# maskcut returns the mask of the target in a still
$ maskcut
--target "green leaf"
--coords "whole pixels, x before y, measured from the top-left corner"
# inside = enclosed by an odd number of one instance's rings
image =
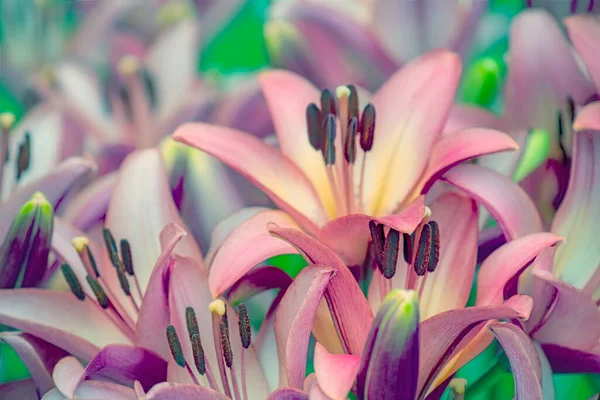
[[[513,181],[520,182],[546,161],[550,152],[550,136],[547,131],[538,129],[530,130],[521,159],[513,176]]]
[[[302,256],[295,254],[289,254],[285,255],[281,255],[273,257],[267,260],[266,264],[273,266],[279,267],[285,272],[293,278],[295,278],[304,267],[308,265]]]
[[[25,379],[30,376],[26,367],[22,362],[16,352],[9,346],[4,343],[0,343],[0,383],[5,383],[17,380]]]

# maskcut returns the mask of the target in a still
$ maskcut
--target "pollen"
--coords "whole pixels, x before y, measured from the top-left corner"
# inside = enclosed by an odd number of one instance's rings
[[[85,248],[89,246],[89,240],[88,238],[83,236],[79,236],[72,239],[71,242],[73,246],[79,254],[80,253],[85,250]]]
[[[4,112],[0,114],[0,125],[4,130],[8,130],[12,127],[15,122],[15,115],[9,112]]]
[[[120,59],[118,63],[118,69],[120,73],[124,76],[133,76],[140,68],[140,63],[139,59],[135,56],[131,54],[127,54]]]
[[[216,314],[220,316],[224,315],[226,311],[226,306],[224,301],[220,299],[216,299],[209,303],[209,310],[212,314]]]
[[[351,93],[351,91],[347,86],[343,85],[342,86],[338,86],[336,89],[336,97],[339,99],[345,97],[350,97]]]

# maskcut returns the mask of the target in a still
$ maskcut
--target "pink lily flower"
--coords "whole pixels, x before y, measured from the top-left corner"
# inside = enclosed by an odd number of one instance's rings
[[[560,20],[572,14],[589,13],[596,13],[600,10],[600,6],[596,1],[582,0],[577,0],[565,2],[559,2],[548,0],[526,0],[526,7],[541,7],[553,15],[556,19]]]
[[[600,167],[600,131],[580,131],[574,134],[573,163],[567,194],[554,219],[551,232],[527,236],[508,243],[491,254],[481,267],[478,282],[477,305],[499,304],[505,298],[517,292],[531,295],[534,299],[534,305],[530,319],[522,326],[535,342],[541,359],[546,361],[547,369],[556,372],[598,372],[600,363],[600,293],[598,289],[600,282],[600,253],[594,243],[599,215],[595,206],[598,201],[598,171]],[[551,249],[546,247],[560,242],[564,236],[565,242]],[[538,255],[540,249],[545,249]]]
[[[501,117],[475,107],[455,106],[449,120],[446,131],[476,127],[487,127],[507,132],[519,145],[520,151],[483,157],[477,161],[481,164],[518,180],[538,206],[545,226],[549,226],[554,214],[564,195],[567,187],[573,130],[572,124],[578,109],[592,100],[596,91],[575,58],[572,46],[567,42],[559,25],[545,10],[529,10],[521,13],[515,18],[511,27],[508,59],[509,69],[504,92],[504,111]],[[550,144],[548,159],[526,178],[517,175],[517,168],[529,139],[540,131],[549,136]]]
[[[502,304],[489,307],[464,308],[460,295],[448,300],[454,304],[460,304],[457,309],[449,309],[441,302],[436,306],[434,298],[448,294],[449,290],[444,291],[445,280],[435,277],[436,269],[430,275],[430,285],[436,286],[436,292],[428,298],[427,287],[420,298],[429,305],[417,305],[419,295],[416,290],[399,295],[397,284],[391,279],[393,288],[388,296],[412,303],[414,308],[411,325],[395,318],[384,318],[390,311],[389,298],[372,308],[346,265],[331,249],[300,231],[288,228],[270,227],[271,234],[292,244],[310,265],[326,265],[336,271],[323,294],[333,322],[313,329],[318,342],[315,352],[315,378],[319,389],[328,399],[345,399],[357,380],[358,397],[362,398],[373,390],[385,399],[393,394],[408,399],[440,398],[449,379],[458,369],[485,348],[478,340],[478,331],[497,328],[493,320],[514,318],[527,320],[532,303],[530,297],[517,295]],[[446,276],[450,260],[443,261],[442,249],[436,252],[436,240],[430,238],[416,247],[412,264],[427,268],[433,263],[435,253],[439,255],[440,278]],[[385,240],[383,261],[385,272],[393,262],[402,258],[394,230],[390,229]],[[471,215],[457,225],[470,226],[476,233],[476,224]],[[288,375],[287,381],[290,386],[299,388],[303,381]],[[399,261],[397,283],[408,272]],[[527,387],[540,388],[540,381],[536,374],[536,379],[528,380]],[[419,311],[432,312],[437,307],[439,314],[419,317]],[[427,232],[431,225],[426,223],[420,236],[428,236]],[[430,248],[430,256],[423,256],[421,248]],[[337,348],[331,349],[332,338],[339,340]],[[407,340],[417,332],[418,340]],[[501,341],[505,330],[501,329],[498,336]],[[378,373],[364,375],[371,368]],[[405,388],[406,392],[396,392],[397,387]],[[509,344],[514,352],[523,351]],[[451,201],[460,203],[459,199],[450,197]],[[285,352],[284,348],[279,347],[278,352]],[[466,200],[466,205],[470,206],[470,200]]]
[[[275,65],[298,73],[320,87],[334,87],[352,82],[372,90],[379,88],[400,66],[432,50],[444,48],[454,51],[462,56],[467,52],[479,21],[487,5],[487,0],[477,0],[469,3],[457,1],[415,1],[385,0],[365,1],[361,0],[343,1],[321,1],[300,0],[276,3],[270,10],[270,18],[265,27],[268,49]]]
[[[260,188],[285,213],[289,227],[298,227],[321,240],[341,254],[348,265],[361,265],[365,257],[369,239],[368,222],[375,217],[402,231],[412,232],[423,218],[425,211],[421,195],[448,169],[461,162],[481,155],[515,148],[515,143],[502,133],[488,129],[458,131],[450,135],[441,136],[460,73],[460,60],[453,53],[442,51],[428,54],[410,63],[394,75],[373,97],[352,86],[338,88],[334,96],[328,89],[321,93],[304,79],[290,72],[274,71],[264,73],[259,80],[271,111],[279,144],[277,149],[247,134],[232,129],[199,123],[184,125],[175,132],[174,139],[204,151],[233,168]],[[228,278],[233,282],[243,275],[227,269]],[[340,231],[347,233],[346,239],[332,243],[329,238],[342,237]],[[222,289],[210,284],[214,294],[222,293]]]

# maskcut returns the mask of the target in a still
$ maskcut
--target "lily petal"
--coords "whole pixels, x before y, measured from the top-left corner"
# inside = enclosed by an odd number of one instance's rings
[[[248,273],[234,284],[227,292],[227,298],[228,302],[235,304],[246,299],[270,289],[278,289],[280,294],[284,293],[293,281],[291,277],[285,272],[281,268],[269,266],[265,266],[254,269]]]
[[[77,300],[72,293],[63,293],[40,289],[20,289],[18,290],[0,290],[0,323],[24,330],[28,333],[55,345],[78,357],[87,360],[91,359],[101,348],[109,344],[131,344],[130,340],[97,305],[93,304],[89,299],[82,301]]]
[[[596,246],[595,238],[600,232],[597,222],[600,218],[600,211],[597,206],[600,201],[600,131],[582,131],[576,133],[570,181],[565,197],[556,215],[552,225],[552,231],[566,238],[568,242],[558,248],[555,257],[554,271],[557,276],[576,287],[583,288],[593,275],[600,261],[600,248]]]
[[[27,333],[5,332],[0,335],[0,339],[13,348],[25,365],[34,381],[38,394],[43,394],[54,388],[54,383],[52,379],[52,371],[59,360],[68,354],[64,351]]]
[[[174,134],[173,139],[207,152],[228,165],[255,184],[262,190],[283,210],[287,212],[306,229],[313,231],[317,230],[315,224],[320,225],[325,222],[327,218],[316,192],[310,181],[296,165],[278,150],[247,134],[227,128],[198,123],[182,125]],[[287,184],[294,181],[293,187]]]
[[[509,323],[493,323],[489,328],[494,334],[504,349],[510,362],[511,368],[515,381],[515,399],[543,399],[541,386],[542,374],[542,370],[540,361],[535,348],[526,333],[514,325]]]
[[[596,101],[583,107],[577,114],[575,120],[573,124],[573,128],[575,131],[588,130],[600,130],[600,102]]]
[[[435,51],[427,54],[406,65],[390,78],[374,96],[372,100],[377,112],[374,144],[367,158],[365,188],[365,201],[367,214],[380,215],[388,213],[395,209],[413,187],[427,166],[428,159],[424,155],[429,154],[442,131],[449,113],[459,79],[461,68],[461,61],[455,54],[445,51]],[[402,172],[402,179],[395,179],[394,173]]]
[[[442,179],[465,191],[472,197],[485,206],[495,219],[506,237],[512,240],[525,235],[543,231],[542,222],[534,203],[521,188],[507,177],[497,172],[471,164],[463,164],[455,167],[446,173]]]
[[[435,145],[431,154],[427,168],[420,179],[423,186],[422,192],[426,193],[434,182],[452,167],[464,161],[484,155],[510,150],[514,150],[518,149],[517,143],[509,136],[501,132],[489,129],[469,129],[444,135]]]
[[[528,318],[532,304],[532,300],[529,296],[516,295],[503,304],[498,306],[472,307],[459,310],[452,310],[434,316],[420,323],[420,341],[421,345],[419,369],[419,391],[420,395],[426,394],[434,380],[440,382],[446,379],[446,376],[436,376],[450,359],[459,353],[468,343],[462,339],[466,337],[473,338],[472,331],[485,322],[495,319]],[[463,359],[462,362],[466,363],[471,359]],[[455,370],[463,365],[457,365]],[[472,358],[478,354],[472,354]]]
[[[499,116],[482,108],[478,107],[461,104],[454,104],[451,109],[448,119],[444,128],[444,134],[476,128],[486,128],[501,131],[505,131],[505,123]]]
[[[187,231],[187,227],[179,215],[172,198],[165,168],[158,150],[152,149],[139,151],[130,155],[121,166],[117,184],[107,212],[106,225],[112,232],[116,240],[127,239],[131,245],[134,271],[143,293],[149,281],[152,269],[161,251],[159,237],[163,227],[172,222]],[[192,236],[188,234],[177,246],[175,250],[178,254],[190,257],[201,264],[202,256]]]
[[[569,17],[563,20],[569,34],[570,39],[585,63],[589,73],[596,86],[596,90],[600,92],[600,60],[595,56],[600,50],[600,24],[596,16],[591,15],[580,15]]]
[[[600,355],[595,353],[590,353],[553,344],[542,344],[542,348],[552,367],[553,372],[558,373],[592,373],[596,374],[600,373]]]
[[[431,218],[438,223],[440,234],[440,240],[439,261],[436,270],[428,276],[419,303],[422,321],[444,311],[462,308],[466,305],[472,284],[476,263],[478,220],[477,206],[473,200],[465,196],[450,192],[442,195],[431,206]],[[402,274],[401,270],[396,272]]]
[[[96,179],[70,201],[68,206],[65,211],[64,218],[77,228],[85,232],[89,231],[93,226],[103,220],[106,214],[110,200],[117,181],[117,173],[110,173]]]
[[[161,335],[155,333],[165,331],[169,321],[168,291],[169,285],[169,275],[173,262],[171,255],[174,249],[179,242],[186,234],[184,230],[173,224],[169,224],[162,230],[160,239],[162,246],[162,252],[156,261],[147,287],[143,297],[136,325],[135,345],[154,351],[166,360],[169,358],[170,351],[167,343]]]
[[[325,265],[332,268],[335,273],[330,282],[325,293],[325,297],[342,343],[347,353],[355,355],[361,354],[368,334],[368,330],[373,320],[373,315],[368,303],[350,271],[334,252],[318,241],[298,230],[275,227],[269,229],[271,234],[282,239],[293,245],[310,264],[316,264]],[[355,323],[362,320],[360,324]]]
[[[53,379],[56,384],[57,389],[64,395],[70,398],[74,397],[80,378],[84,372],[84,368],[78,360],[73,355],[62,359],[57,363],[53,372]]]
[[[288,386],[299,389],[303,387],[308,346],[313,322],[315,318],[318,306],[323,296],[326,287],[333,275],[333,269],[322,266],[313,265],[304,268],[294,280],[283,297],[275,316],[274,326],[277,344],[277,350],[280,366],[280,376],[279,383],[280,387]]]
[[[509,242],[492,253],[483,263],[480,268],[477,283],[477,305],[490,305],[499,304],[503,301],[504,293],[504,289],[511,279],[522,272],[538,255],[543,250],[555,245],[564,240],[562,237],[549,233],[544,232],[525,236]]]
[[[282,388],[277,390],[270,394],[267,400],[309,400],[309,397],[303,392],[299,390],[290,388]]]
[[[334,219],[321,228],[318,232],[317,236],[321,242],[333,249],[343,260],[348,265],[353,266],[362,264],[364,260],[370,238],[369,223],[372,220],[397,230],[400,232],[411,233],[414,231],[425,215],[425,209],[424,200],[421,195],[409,206],[398,214],[390,215],[379,218],[375,218],[371,216],[362,214],[354,214]]]
[[[329,397],[333,399],[345,399],[352,388],[356,378],[360,365],[361,360],[360,356],[344,354],[330,354],[322,345],[317,342],[315,347],[314,358],[315,374],[321,390]],[[335,378],[330,374],[335,370]]]
[[[120,385],[108,382],[94,381],[86,381],[80,385],[74,398],[79,399],[106,399],[110,398],[112,400],[139,400],[139,399],[133,389]],[[54,389],[41,398],[44,400],[69,400],[74,397],[65,397],[58,389]]]
[[[271,237],[266,226],[271,223],[288,228],[300,228],[293,219],[283,211],[275,210],[267,210],[254,215],[232,231],[217,252],[210,267],[209,286],[214,297],[217,298],[245,274],[261,262],[276,255],[294,253],[294,249],[288,244],[275,238]]]
[[[1,384],[0,387],[0,397],[10,399],[32,399],[39,398],[40,394],[33,379],[24,379]]]
[[[173,399],[188,400],[228,400],[230,398],[211,389],[195,385],[177,384],[165,382],[155,386],[146,395],[145,400],[169,400]]]
[[[63,162],[49,174],[27,185],[22,187],[17,191],[13,193],[8,201],[2,204],[2,212],[0,212],[0,237],[4,237],[13,218],[21,207],[35,192],[39,191],[43,193],[50,203],[57,207],[69,192],[83,183],[95,168],[95,163],[87,158],[77,157],[73,157]]]

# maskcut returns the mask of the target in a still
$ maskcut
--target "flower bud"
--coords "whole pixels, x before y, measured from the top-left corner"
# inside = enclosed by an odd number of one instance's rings
[[[2,244],[0,252],[0,288],[34,287],[38,285],[46,272],[53,228],[53,219],[54,215],[52,206],[41,192],[36,192],[23,206],[14,219]]]

